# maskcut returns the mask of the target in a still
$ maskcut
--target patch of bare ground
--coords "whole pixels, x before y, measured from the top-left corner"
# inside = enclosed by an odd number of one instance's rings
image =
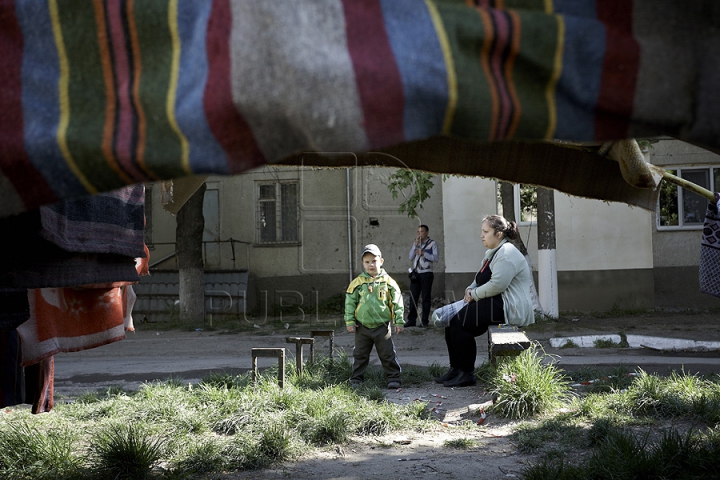
[[[537,456],[520,453],[512,442],[512,432],[517,422],[500,418],[490,413],[483,415],[482,407],[488,404],[490,397],[480,386],[450,389],[431,383],[388,392],[387,400],[399,404],[418,401],[426,402],[430,414],[437,420],[421,431],[401,431],[382,436],[354,437],[348,444],[327,446],[305,456],[262,471],[229,474],[221,478],[230,479],[244,478],[262,480],[289,478],[347,479],[369,479],[373,478],[398,479],[475,478],[479,479],[520,478],[523,468]],[[454,446],[453,441],[463,444],[463,448]]]

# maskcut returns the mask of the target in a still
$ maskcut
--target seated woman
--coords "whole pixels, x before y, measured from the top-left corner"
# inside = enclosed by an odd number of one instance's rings
[[[508,239],[515,239],[518,234],[517,225],[498,215],[488,215],[483,219],[481,237],[483,245],[487,248],[482,265],[473,282],[465,291],[465,301],[470,302],[450,319],[449,325],[445,329],[445,336],[450,362],[450,369],[444,376],[436,378],[436,382],[448,387],[457,387],[475,385],[476,379],[474,370],[477,353],[475,338],[488,330],[489,325],[506,324],[517,326],[524,326],[534,323],[534,312],[530,292],[532,281],[532,274],[524,257]]]

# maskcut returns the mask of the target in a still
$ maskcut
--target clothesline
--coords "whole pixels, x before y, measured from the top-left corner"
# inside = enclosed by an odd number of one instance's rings
[[[711,202],[715,202],[715,197],[713,192],[702,187],[670,173],[666,171],[663,174],[663,179],[695,193],[706,198]]]

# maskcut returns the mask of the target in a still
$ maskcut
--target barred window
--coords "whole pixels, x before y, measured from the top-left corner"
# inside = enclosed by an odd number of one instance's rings
[[[657,212],[657,230],[688,229],[694,229],[701,228],[704,222],[708,200],[695,193],[669,182],[661,182]],[[716,191],[720,186],[720,167],[694,168],[684,168],[668,169],[668,172],[712,191]]]
[[[298,229],[299,221],[298,194],[298,182],[277,182],[271,183],[257,182],[257,208],[256,212],[257,242],[263,244],[290,243],[297,243],[299,239]]]

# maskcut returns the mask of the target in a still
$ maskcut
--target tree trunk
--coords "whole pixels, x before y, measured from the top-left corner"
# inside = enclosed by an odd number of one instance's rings
[[[204,182],[178,212],[176,219],[176,250],[178,259],[179,275],[180,322],[187,323],[191,322],[198,323],[204,322],[204,269],[202,249],[202,243],[204,226],[203,203],[206,186]]]
[[[501,204],[503,208],[503,215],[506,220],[516,222],[514,206],[514,184],[506,182],[499,182],[500,186]],[[516,239],[510,240],[523,255],[531,271],[532,271],[532,265],[525,245],[519,234]],[[534,283],[531,286],[531,297],[533,304],[534,310],[544,314],[544,311],[538,296],[537,290]]]
[[[556,254],[555,218],[554,201],[554,190],[538,187],[537,191],[538,207],[538,268],[540,301],[545,307],[545,314],[553,318],[557,318],[559,314],[558,298]]]

